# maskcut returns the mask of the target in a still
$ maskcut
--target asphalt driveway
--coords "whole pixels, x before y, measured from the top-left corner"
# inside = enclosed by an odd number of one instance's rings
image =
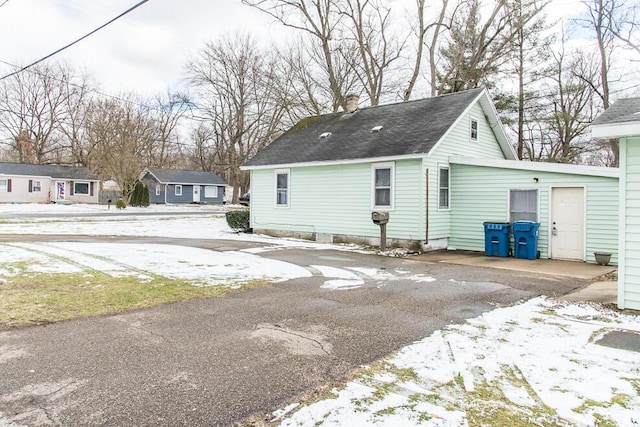
[[[245,422],[249,417],[260,418],[362,365],[369,364],[442,327],[536,295],[561,295],[586,284],[579,279],[377,256],[350,252],[289,249],[266,251],[259,255],[302,265],[315,274],[310,278],[298,279],[234,293],[220,298],[179,303],[131,313],[0,332],[0,425],[191,425],[231,425]],[[346,283],[326,272],[348,269],[356,276],[357,286],[340,286]],[[203,248],[231,247],[233,243],[200,241]]]

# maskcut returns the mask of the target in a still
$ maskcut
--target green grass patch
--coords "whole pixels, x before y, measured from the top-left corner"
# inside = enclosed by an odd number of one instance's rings
[[[122,312],[186,300],[216,297],[238,289],[225,286],[195,286],[187,281],[155,276],[142,278],[134,276],[115,277],[96,271],[77,273],[47,273],[25,273],[6,279],[6,283],[0,283],[0,329],[51,323],[78,318]],[[262,281],[254,281],[239,288],[262,284]]]

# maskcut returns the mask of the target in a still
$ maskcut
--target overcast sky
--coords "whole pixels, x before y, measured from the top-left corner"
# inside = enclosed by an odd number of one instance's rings
[[[84,67],[93,75],[105,91],[111,93],[133,90],[150,94],[166,92],[168,87],[175,87],[188,57],[202,47],[204,43],[225,32],[246,31],[259,35],[267,34],[278,26],[256,11],[241,4],[240,0],[150,0],[124,17],[58,55],[54,58],[67,60],[77,67]],[[136,4],[139,0],[8,0],[0,9],[0,60],[19,65],[25,65],[54,51],[93,30]],[[0,64],[3,73],[8,70],[4,64]]]
[[[245,30],[264,40],[284,33],[283,28],[264,14],[241,4],[241,0],[150,0],[131,13],[56,56],[56,59],[69,61],[75,67],[84,68],[95,77],[103,92],[111,94],[132,91],[145,95],[153,95],[178,86],[185,62],[206,43],[225,33]],[[139,0],[0,0],[0,60],[22,66],[30,63],[56,50],[91,31],[133,6]],[[552,18],[566,16],[575,11],[579,0],[554,0],[554,6],[548,10]],[[412,5],[414,0],[390,0],[403,9]],[[0,72],[3,76],[11,69],[0,62]]]

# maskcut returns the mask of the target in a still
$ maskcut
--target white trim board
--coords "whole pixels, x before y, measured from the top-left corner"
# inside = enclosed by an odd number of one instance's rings
[[[450,164],[455,164],[495,168],[525,170],[541,172],[548,172],[568,174],[620,178],[620,170],[616,168],[590,166],[567,164],[510,160],[505,160],[482,158],[472,158],[460,156],[452,156],[448,159]]]

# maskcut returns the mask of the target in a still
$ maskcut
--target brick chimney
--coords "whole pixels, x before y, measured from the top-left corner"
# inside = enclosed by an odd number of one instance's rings
[[[355,94],[350,94],[346,96],[345,103],[345,110],[347,113],[351,113],[355,112],[358,108],[359,99],[359,95]]]

